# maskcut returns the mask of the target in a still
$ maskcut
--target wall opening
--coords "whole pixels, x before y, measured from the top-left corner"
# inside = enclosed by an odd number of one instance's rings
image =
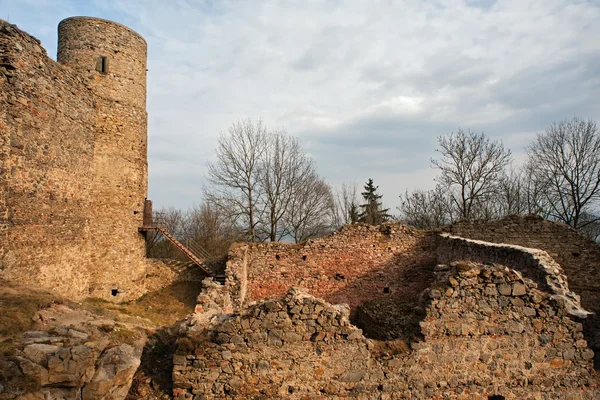
[[[280,255],[278,254],[276,254],[275,258],[277,259],[275,260],[280,260]]]
[[[500,395],[493,395],[488,397],[488,400],[505,400],[505,397]]]
[[[96,70],[101,73],[105,73],[104,74],[108,72],[108,60],[106,56],[99,56],[96,62]]]
[[[119,290],[117,289],[112,289],[111,291],[111,295],[113,296],[117,296],[119,292]]]
[[[306,255],[303,255],[302,258],[303,261],[306,261],[307,257]]]
[[[390,293],[390,288],[386,286],[386,287],[383,288],[383,293],[388,294]]]

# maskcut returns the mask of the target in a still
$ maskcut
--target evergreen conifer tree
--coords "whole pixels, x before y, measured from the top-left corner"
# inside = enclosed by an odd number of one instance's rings
[[[391,216],[387,213],[390,209],[383,209],[381,199],[382,195],[377,194],[378,186],[374,186],[373,179],[369,178],[364,187],[365,192],[360,192],[366,202],[360,205],[361,210],[362,210],[357,221],[373,225],[378,225],[389,220]]]

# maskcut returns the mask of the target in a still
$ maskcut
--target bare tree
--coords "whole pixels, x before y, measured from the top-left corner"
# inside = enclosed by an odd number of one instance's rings
[[[234,123],[226,134],[220,136],[217,152],[217,163],[209,163],[208,176],[210,186],[205,188],[205,198],[218,214],[232,221],[246,232],[250,241],[277,241],[291,234],[298,238],[313,235],[308,233],[310,227],[318,226],[321,222],[307,219],[300,227],[298,220],[300,214],[305,218],[320,218],[323,213],[317,213],[309,207],[307,201],[314,201],[305,194],[306,185],[312,184],[317,176],[315,164],[303,151],[297,139],[280,130],[270,133],[260,120],[255,124],[250,120]],[[291,204],[302,205],[303,209],[295,210]]]
[[[243,232],[241,232],[224,216],[220,214],[216,208],[208,202],[204,202],[199,206],[195,206],[187,212],[184,225],[184,235],[186,239],[194,242],[197,248],[203,249],[214,258],[220,258],[226,254],[231,243],[237,240],[243,240]]]
[[[510,215],[519,215],[527,213],[526,193],[525,182],[522,174],[518,169],[510,168],[504,175],[499,178],[497,189],[497,193],[489,203],[488,208],[490,209],[489,214],[496,218],[501,218]]]
[[[404,196],[400,195],[401,204],[398,208],[401,215],[400,217],[403,222],[418,229],[433,229],[453,222],[452,207],[452,201],[445,190],[438,184],[435,189],[427,191],[417,189],[410,193],[407,190]]]
[[[286,215],[286,223],[289,233],[296,243],[302,242],[308,239],[322,235],[331,229],[332,225],[333,194],[329,185],[315,173],[317,171],[313,171],[309,174],[305,175],[296,187],[296,190],[290,200],[288,211]]]
[[[260,183],[259,172],[260,165],[266,149],[266,141],[267,133],[266,128],[261,120],[254,122],[248,119],[231,124],[226,134],[221,134],[216,151],[217,161],[213,163],[208,163],[208,180],[211,184],[210,188],[205,189],[205,197],[209,203],[216,207],[220,214],[226,216],[244,228],[250,241],[257,241],[256,229],[264,210],[259,187]]]
[[[546,219],[550,218],[549,212],[550,208],[548,196],[546,196],[546,183],[536,179],[534,179],[534,171],[531,163],[526,163],[522,172],[521,179],[526,212],[528,214],[533,214],[538,215]]]
[[[173,207],[168,208],[163,208],[153,214],[153,221],[163,227],[171,234],[178,238],[182,238],[183,234],[184,220],[184,215],[181,210]],[[155,258],[167,258],[176,259],[180,256],[180,252],[175,248],[157,231],[149,231],[147,234],[146,245],[148,256]]]
[[[358,187],[356,182],[343,182],[340,188],[336,191],[332,205],[333,227],[338,228],[356,221],[353,221],[353,210],[355,214],[354,219],[358,221],[358,211],[357,207],[358,201]]]
[[[501,141],[491,141],[483,133],[465,132],[459,128],[458,133],[452,133],[448,136],[438,137],[440,159],[431,159],[432,165],[440,170],[440,174],[437,179],[444,189],[450,193],[453,205],[456,207],[458,219],[471,219],[484,216],[489,213],[485,208],[486,202],[496,194],[499,182],[506,166],[511,162],[511,150],[505,150]]]
[[[290,232],[288,227],[283,224],[286,214],[293,211],[291,207],[292,202],[297,196],[304,197],[303,186],[307,184],[309,177],[315,174],[315,167],[313,162],[303,151],[297,139],[282,131],[278,131],[267,136],[267,150],[265,151],[259,174],[265,205],[264,220],[260,227],[265,238],[271,241],[279,241]]]
[[[529,163],[534,183],[543,189],[542,199],[550,217],[563,222],[575,228],[580,229],[596,222],[598,218],[594,217],[600,196],[600,135],[596,122],[592,120],[585,121],[578,118],[574,118],[557,123],[553,123],[544,133],[538,134],[535,140],[527,149]]]

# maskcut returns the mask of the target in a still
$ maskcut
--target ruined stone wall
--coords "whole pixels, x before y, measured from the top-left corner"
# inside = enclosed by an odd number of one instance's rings
[[[147,117],[145,109],[146,43],[139,35],[127,28],[112,22],[91,18],[76,17],[64,20],[59,29],[59,59],[65,66],[50,59],[37,39],[0,20],[0,274],[3,278],[42,286],[72,298],[91,296],[120,301],[137,298],[148,289],[166,284],[175,278],[167,267],[158,262],[146,263],[144,237],[137,230],[142,224],[144,200],[147,192]],[[108,69],[102,72],[96,69],[99,56],[106,56]]]
[[[460,222],[453,225],[442,228],[442,231],[457,236],[497,243],[504,243],[544,250],[561,265],[568,277],[571,289],[580,295],[583,306],[595,312],[600,312],[600,279],[594,279],[599,273],[600,249],[596,243],[577,234],[575,230],[564,224],[560,223],[547,221],[537,216],[512,216],[500,220],[488,221],[481,220]]]
[[[80,297],[86,294],[90,284],[86,266],[91,254],[88,217],[91,201],[90,196],[93,178],[94,127],[93,99],[85,84],[85,78],[71,72],[49,59],[38,41],[15,27],[0,21],[0,149],[0,272],[4,278],[51,288],[72,297]]]
[[[598,379],[592,368],[593,353],[582,336],[582,325],[568,318],[566,308],[518,272],[504,267],[461,263],[437,268],[437,280],[421,297],[424,316],[420,324],[422,339],[402,348],[393,342],[374,342],[363,337],[360,331],[349,323],[346,309],[331,305],[293,288],[283,298],[259,302],[205,326],[191,326],[178,343],[173,376],[175,398],[182,399],[196,395],[200,398],[329,398],[350,397],[364,399],[416,398],[421,399],[483,399],[495,394],[506,398],[551,399],[594,399],[599,397]]]
[[[597,352],[596,365],[600,367],[600,289],[600,247],[594,242],[579,235],[576,231],[565,224],[547,221],[537,216],[512,216],[500,220],[490,221],[466,221],[442,228],[442,231],[462,237],[496,243],[506,243],[544,250],[561,266],[568,279],[569,288],[580,297],[581,305],[588,311],[596,314],[585,319],[586,337],[591,347]]]
[[[557,300],[564,302],[571,315],[580,318],[585,318],[590,314],[580,305],[580,297],[569,289],[566,276],[561,266],[543,250],[526,248],[521,246],[493,243],[458,237],[447,234],[441,234],[438,240],[437,252],[439,263],[449,263],[453,261],[471,261],[485,263],[494,263],[514,268],[528,278],[532,280]]]
[[[300,286],[307,289],[311,294],[321,297],[332,303],[348,303],[352,309],[366,301],[399,294],[418,293],[426,287],[432,278],[431,268],[435,265],[434,237],[399,224],[385,224],[377,227],[363,224],[348,225],[329,235],[300,244],[267,243],[249,244],[234,244],[230,250],[226,269],[227,283],[231,291],[234,305],[238,307],[251,301],[282,295],[292,286]]]

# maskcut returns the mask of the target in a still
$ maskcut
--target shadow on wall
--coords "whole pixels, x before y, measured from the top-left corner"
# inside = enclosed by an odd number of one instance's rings
[[[333,304],[345,303],[349,305],[354,315],[357,306],[369,301],[405,293],[416,294],[424,288],[429,280],[422,275],[429,275],[425,271],[436,263],[434,236],[399,225],[390,226],[391,233],[385,232],[379,227],[353,225],[345,227],[331,235],[302,245],[285,245],[276,243],[234,246],[227,264],[228,281],[232,288],[235,301],[247,302],[284,295],[288,288],[295,286],[304,288],[313,295],[324,299]]]
[[[538,216],[510,216],[500,220],[487,221],[481,220],[465,221],[441,228],[440,231],[465,238],[488,241],[494,243],[506,243],[544,250],[555,260],[560,264],[568,278],[569,288],[581,297],[581,304],[585,309],[594,313],[584,321],[586,339],[596,354],[595,361],[595,368],[600,370],[600,319],[598,315],[600,311],[600,247],[597,243],[578,234],[576,230],[562,223],[547,221]]]
[[[362,329],[365,336],[372,339],[388,341],[400,339],[407,343],[421,339],[419,323],[424,317],[421,299],[422,292],[433,284],[435,259],[428,259],[417,261],[412,253],[394,255],[390,261],[356,278],[346,286],[324,297],[330,304],[347,303],[351,305],[350,319],[353,324]]]

